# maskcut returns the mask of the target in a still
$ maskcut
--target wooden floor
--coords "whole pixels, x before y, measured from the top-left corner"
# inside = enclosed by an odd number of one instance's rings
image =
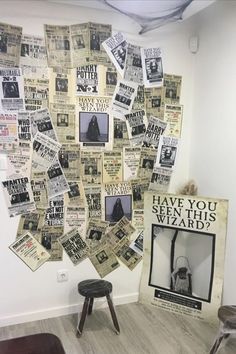
[[[196,321],[148,306],[137,303],[116,306],[117,315],[121,329],[121,335],[115,335],[109,311],[108,309],[96,310],[86,320],[83,334],[81,338],[76,338],[77,315],[71,315],[0,328],[0,340],[38,333],[52,333],[58,336],[61,340],[67,354],[203,354],[208,353],[217,332],[217,328],[211,327],[207,324],[202,322]],[[226,343],[218,353],[221,354],[236,354],[236,339],[232,337]]]

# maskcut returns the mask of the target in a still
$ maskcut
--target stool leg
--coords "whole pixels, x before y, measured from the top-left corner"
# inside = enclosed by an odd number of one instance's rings
[[[111,314],[114,326],[115,326],[116,330],[116,334],[119,334],[120,332],[120,330],[118,322],[115,311],[112,300],[109,294],[107,295],[106,296],[108,304]]]
[[[81,317],[80,321],[77,327],[77,335],[78,337],[82,335],[82,331],[83,331],[84,324],[88,310],[89,301],[90,299],[86,297],[84,301]]]
[[[91,315],[94,301],[94,298],[90,298],[88,310],[88,315]]]
[[[221,334],[216,340],[213,346],[210,351],[210,354],[216,354],[218,350],[223,339],[224,339],[228,338],[230,334]]]

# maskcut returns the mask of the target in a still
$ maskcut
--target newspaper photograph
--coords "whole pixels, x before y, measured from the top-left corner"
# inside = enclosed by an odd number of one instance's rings
[[[6,180],[1,182],[6,203],[10,217],[12,217],[23,214],[31,212],[36,209],[33,197],[32,189],[31,188],[30,181],[28,177],[20,177],[22,178],[17,178]]]
[[[182,76],[175,75],[169,74],[164,74],[164,89],[165,93],[164,97],[165,103],[170,104],[179,104],[180,100],[181,89],[182,81]]]
[[[46,210],[45,221],[44,225],[54,227],[59,226],[63,226],[64,224],[64,200],[63,195],[59,195],[59,196],[53,198],[49,200],[48,205],[49,203],[49,207]]]
[[[85,65],[88,63],[89,59],[89,47],[90,43],[89,38],[88,23],[84,23],[80,24],[75,24],[70,26],[71,42],[71,48],[72,66],[74,67],[78,67],[81,65]]]
[[[101,212],[102,214],[101,207],[101,186],[99,185],[85,185],[84,188],[88,209],[88,217],[91,218],[96,218],[101,219]]]
[[[103,152],[103,171],[102,173],[103,183],[118,182],[124,181],[123,180],[123,152],[121,151],[106,151],[108,152]]]
[[[116,183],[112,182],[114,183],[109,183],[103,184],[102,189],[102,219],[109,222],[112,225],[116,223],[125,216],[130,221],[132,217],[132,188],[130,182],[120,182]]]
[[[157,149],[159,144],[160,137],[164,132],[166,128],[167,123],[153,116],[151,116],[148,121],[148,125],[143,139],[143,145],[141,146],[148,148],[152,148]]]
[[[64,249],[66,253],[74,265],[77,265],[85,259],[87,258],[89,250],[89,248],[87,244],[82,238],[80,234],[76,228],[71,230],[62,236],[58,239],[60,243]]]
[[[30,113],[26,111],[22,111],[18,112],[18,136],[19,146],[23,148],[30,148],[31,144],[31,124]]]
[[[107,231],[109,225],[110,224],[105,221],[97,220],[91,220],[93,219],[89,220],[89,221],[86,233],[86,241],[90,249],[90,254],[95,251],[95,249],[99,248],[101,244],[104,240],[105,238],[105,234]]]
[[[98,95],[99,77],[98,65],[94,64],[88,64],[90,65],[81,66],[76,69],[76,95],[86,95],[84,96],[91,95]]]
[[[153,172],[151,178],[151,180],[149,186],[149,190],[152,190],[157,191],[161,193],[167,193],[170,183],[172,174],[172,170],[168,169],[170,168],[166,168],[158,167],[154,166]]]
[[[161,49],[159,48],[141,48],[142,65],[143,69],[143,76],[144,86],[147,87],[159,87],[163,85],[163,70]]]
[[[137,92],[137,94],[134,100],[132,110],[133,111],[145,110],[145,96],[144,85],[138,85]]]
[[[69,186],[66,179],[59,161],[56,161],[51,165],[47,171],[47,182],[48,198],[50,199],[69,191]]]
[[[127,42],[124,36],[121,32],[118,32],[103,42],[102,44],[107,54],[111,60],[119,74],[120,74],[122,78],[124,75],[125,65],[127,50]]]
[[[62,236],[64,231],[62,227],[54,227],[44,226],[42,229],[40,240],[41,245],[45,248],[50,255],[50,257],[47,261],[62,261],[63,259],[63,249],[61,245],[58,241],[59,237],[61,237]]]
[[[78,131],[77,135],[81,148],[87,150],[99,150],[97,151],[112,150],[112,145],[113,121],[110,111],[110,97],[98,97],[86,96],[88,97],[78,96],[77,99],[77,105],[79,113],[78,120]]]
[[[81,205],[82,206],[70,206],[66,207],[65,215],[65,219],[64,226],[65,232],[67,232],[75,228],[76,228],[83,239],[85,239],[86,234],[87,222],[87,210],[85,206]]]
[[[102,182],[102,152],[81,150],[81,175],[82,181],[85,185],[88,184],[101,184]]]
[[[148,120],[151,116],[152,116],[156,117],[162,120],[163,120],[164,116],[164,108],[165,100],[164,102],[165,97],[164,96],[165,92],[163,87],[154,87],[150,88],[146,88],[145,91],[145,108]]]
[[[57,141],[57,137],[52,121],[48,108],[44,108],[30,113],[31,122],[32,136],[35,137],[36,133],[39,132],[48,137],[56,141]]]
[[[50,111],[54,127],[55,128],[57,137],[59,142],[63,144],[65,143],[69,144],[70,143],[75,143],[75,130],[76,130],[75,126],[75,122],[76,112],[75,105],[65,104],[51,104],[50,107]]]
[[[111,64],[110,66],[102,66],[100,67],[101,73],[101,77],[100,82],[102,87],[101,90],[100,94],[106,96],[113,96],[115,88],[117,84],[118,78],[118,74],[114,66],[114,65]]]
[[[124,147],[123,150],[123,165],[124,181],[128,181],[129,180],[137,177],[139,166],[140,157],[141,153],[141,148],[139,147]]]
[[[0,68],[0,110],[11,111],[25,110],[24,93],[24,83],[21,68]]]
[[[135,234],[134,232],[135,237],[134,239],[129,246],[132,249],[141,256],[143,256],[143,230],[136,230]]]
[[[160,143],[158,151],[157,156],[155,167],[160,167],[169,168],[173,170],[173,168],[176,162],[177,151],[179,139],[174,137],[166,136],[161,136]]]
[[[120,265],[109,244],[105,242],[103,242],[100,246],[100,247],[95,249],[94,252],[89,255],[89,258],[91,262],[100,276],[102,278],[103,278],[110,273],[119,267]]]
[[[52,164],[57,157],[57,155],[61,147],[61,144],[47,136],[39,132],[37,132],[34,138],[33,143],[33,147],[32,166],[33,168],[39,170],[47,170]]]
[[[23,34],[21,40],[20,64],[22,71],[23,75],[28,78],[41,79],[48,79],[48,75],[47,56],[46,52],[45,41],[43,37]]]
[[[81,170],[80,163],[80,149],[78,144],[62,144],[61,148],[58,154],[58,159],[60,163],[64,173],[66,179],[70,180],[75,181],[80,179]]]
[[[183,106],[181,105],[177,105],[167,104],[165,105],[164,114],[164,120],[167,124],[165,131],[165,135],[174,137],[179,138],[181,137],[182,124]]]
[[[114,117],[114,125],[113,144],[113,150],[119,150],[126,146],[130,146],[130,141],[128,135],[127,126],[126,122]]]
[[[137,179],[133,179],[130,181],[132,189],[133,201],[133,208],[136,209],[143,209],[144,207],[144,192],[148,190],[150,179],[148,178],[139,178]]]
[[[133,209],[132,220],[132,225],[133,225],[135,229],[139,230],[143,230],[144,228],[144,210],[138,209]]]
[[[138,179],[139,178],[145,177],[151,179],[152,174],[153,170],[156,160],[157,155],[157,151],[152,149],[146,148],[142,148],[141,151],[139,163],[138,175]]]
[[[14,151],[18,146],[18,117],[17,113],[9,113],[1,111],[0,112],[0,153],[6,153],[10,151]]]
[[[69,191],[64,195],[65,205],[69,207],[81,206],[85,206],[86,205],[86,201],[85,196],[83,184],[82,182],[77,180],[78,181],[67,181],[69,186]]]
[[[48,25],[47,23],[44,27],[45,37],[45,42],[49,67],[58,67],[71,68],[72,66],[71,62],[70,41],[70,26]]]
[[[112,100],[112,111],[115,116],[120,119],[124,120],[124,115],[131,112],[135,97],[136,97],[137,93],[138,84],[137,84],[133,82],[128,82],[124,80],[119,80],[115,89]]]
[[[46,171],[42,171],[38,172],[33,170],[31,173],[31,186],[33,194],[35,204],[37,209],[47,209],[49,205],[48,204],[48,197],[47,188],[46,177],[47,179]]]
[[[125,239],[123,239],[122,243],[117,245],[113,250],[113,251],[120,261],[124,264],[132,271],[142,259],[142,256],[132,248],[130,246],[130,241]]]
[[[106,239],[107,241],[113,249],[118,245],[123,243],[124,239],[129,241],[129,240],[131,236],[135,231],[135,229],[127,218],[128,217],[123,216],[109,231],[106,235]]]
[[[18,178],[24,176],[26,176],[30,178],[31,168],[31,163],[32,149],[30,149],[18,147],[18,149],[14,152],[8,152],[7,157],[7,169],[6,176],[7,174],[7,179]]]
[[[146,131],[148,125],[148,121],[144,110],[140,110],[142,111],[131,112],[130,114],[126,114],[125,117],[127,125],[128,136],[130,141],[131,146],[137,145],[141,146],[143,142],[144,135]]]
[[[16,237],[18,238],[28,232],[38,240],[38,237],[41,237],[41,232],[44,222],[44,220],[45,216],[43,211],[34,211],[34,212],[22,215],[21,215],[18,226],[17,233]]]
[[[45,79],[37,78],[39,79],[25,77],[24,80],[24,85],[25,103],[25,107],[26,111],[33,111],[48,107],[49,91],[49,80],[45,78]]]
[[[23,235],[17,239],[14,243],[9,246],[9,249],[17,255],[32,271],[35,271],[47,261],[50,257],[50,255],[42,245],[32,236],[30,232],[28,232],[24,235]]]
[[[154,192],[146,192],[145,197],[145,217],[143,267],[140,290],[140,302],[152,305],[164,310],[187,316],[189,318],[208,321],[209,323],[218,322],[216,314],[222,300],[222,288],[224,276],[224,264],[225,242],[227,223],[228,200],[210,198],[199,196],[165,194]]]
[[[143,72],[142,68],[141,51],[141,47],[139,46],[128,43],[127,47],[127,51],[125,64],[124,73],[124,79],[128,81],[135,82],[142,86],[143,82]]]
[[[76,76],[75,78],[76,73],[76,69],[67,69],[66,67],[60,66],[61,67],[49,68],[49,102],[56,104],[75,104]]]
[[[22,27],[14,26],[0,22],[0,67],[19,67],[20,59],[20,46],[22,34]]]

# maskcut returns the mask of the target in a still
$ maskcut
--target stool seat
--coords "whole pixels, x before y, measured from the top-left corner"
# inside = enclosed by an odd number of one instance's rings
[[[236,306],[224,305],[225,306],[221,306],[218,311],[218,316],[221,322],[229,328],[232,329],[236,329]]]
[[[102,297],[106,296],[112,292],[112,284],[109,282],[104,280],[96,279],[88,279],[90,280],[85,280],[79,283],[78,286],[78,290],[79,294],[85,297],[96,298]]]

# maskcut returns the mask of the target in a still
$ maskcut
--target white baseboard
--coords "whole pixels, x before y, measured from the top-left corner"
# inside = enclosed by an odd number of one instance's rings
[[[81,312],[83,304],[81,301],[80,303],[76,304],[44,309],[39,311],[29,312],[25,313],[21,313],[14,315],[0,318],[0,327],[35,321],[50,318]],[[115,305],[118,305],[130,303],[138,301],[138,293],[131,293],[133,294],[122,295],[113,297],[113,301]],[[102,308],[107,307],[106,297],[98,299],[94,302],[94,307],[98,309],[98,308]]]

